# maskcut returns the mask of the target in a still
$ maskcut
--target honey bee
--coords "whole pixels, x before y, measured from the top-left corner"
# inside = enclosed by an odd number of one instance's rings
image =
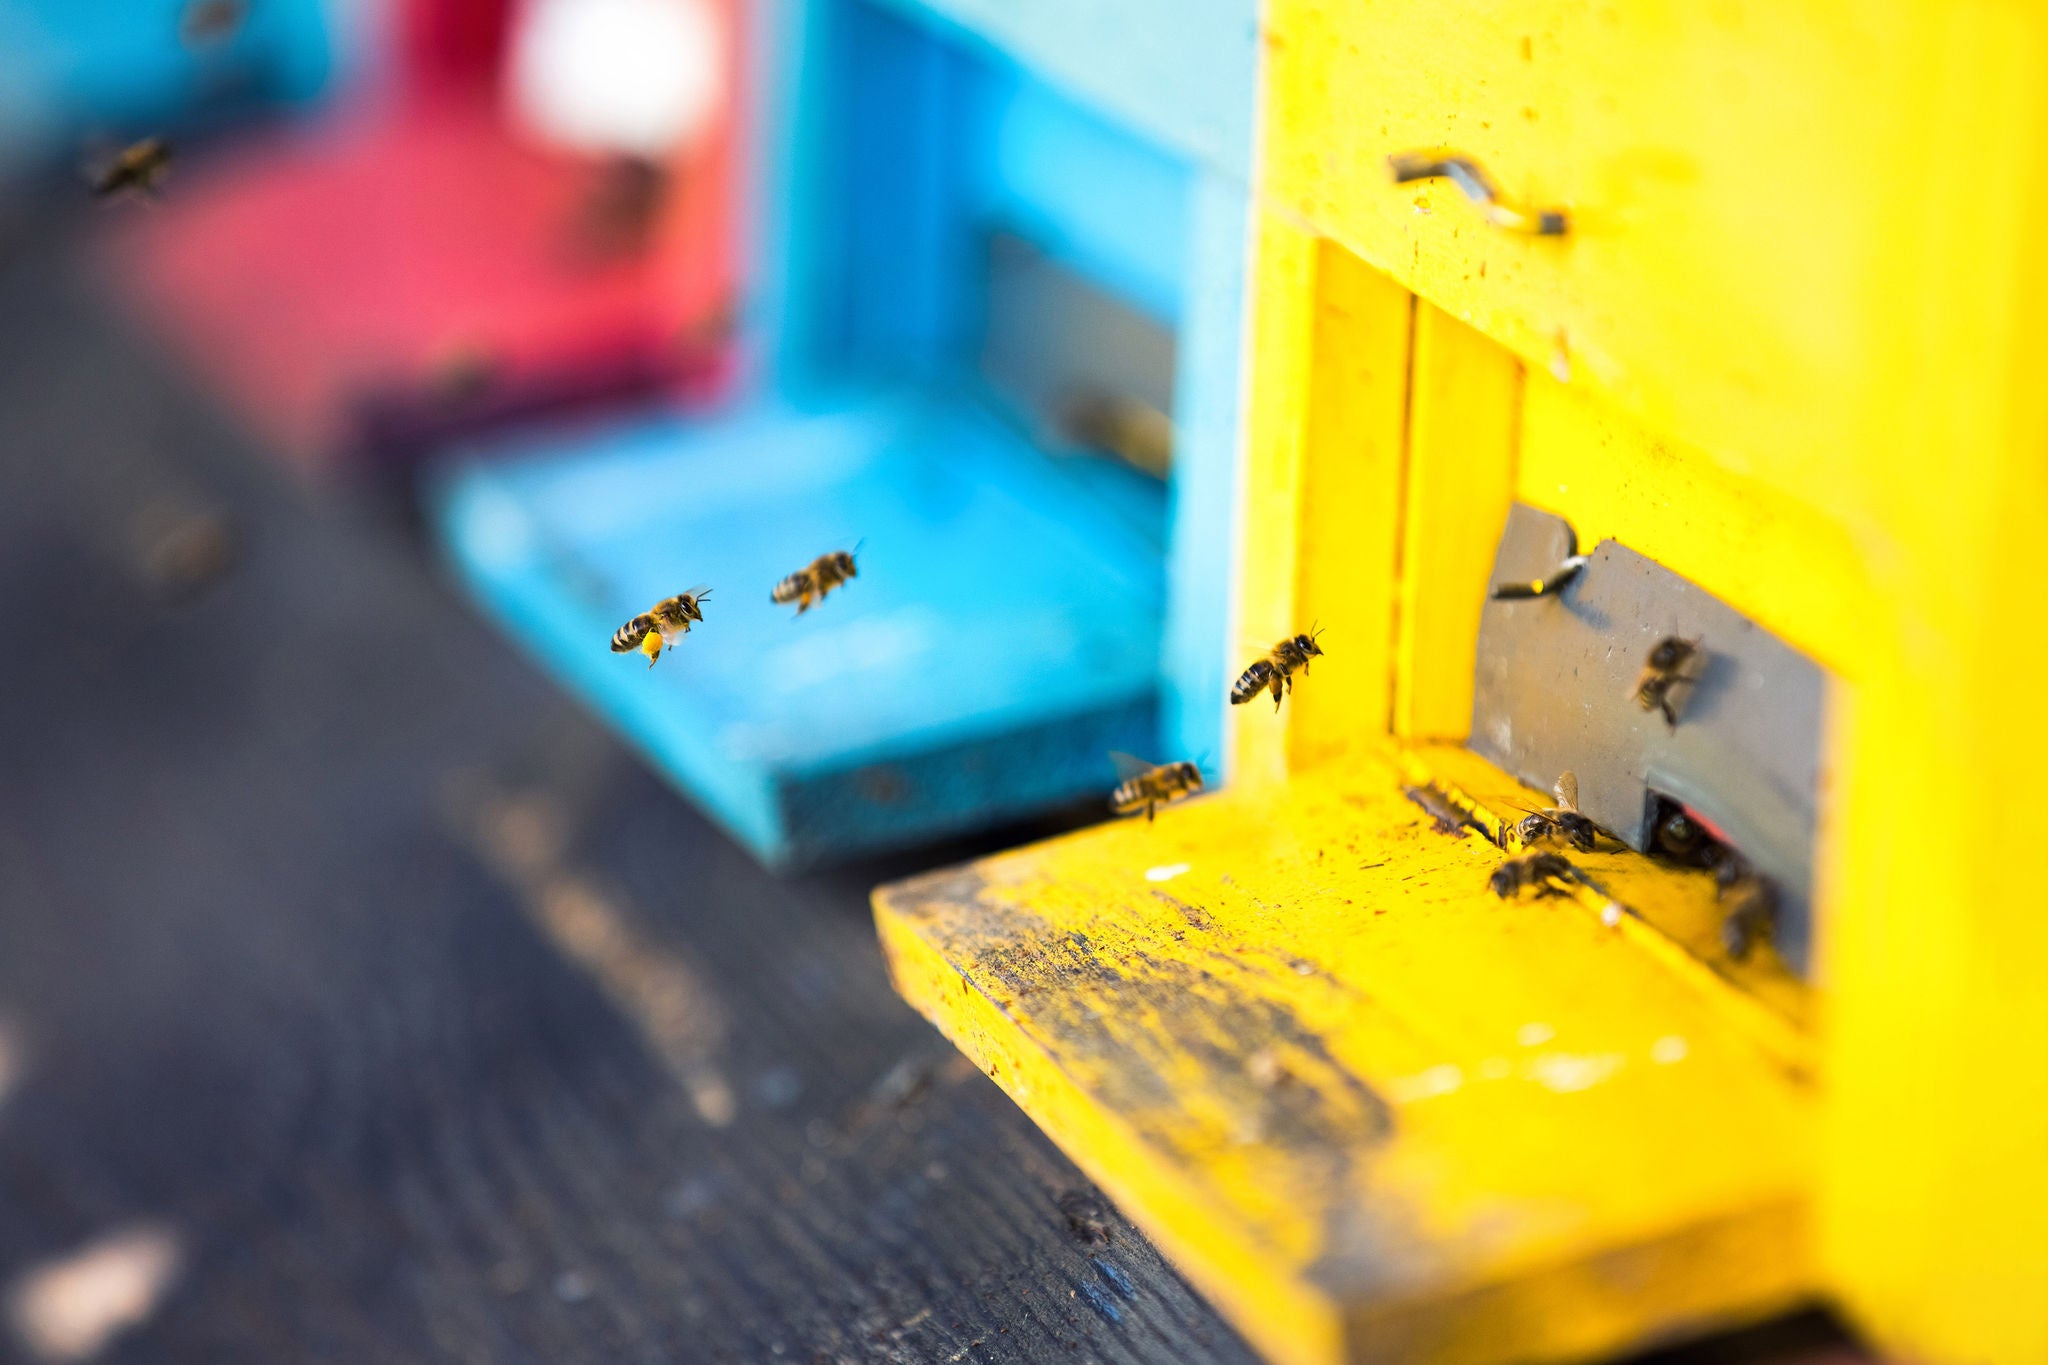
[[[1550,837],[1562,838],[1579,852],[1592,852],[1595,846],[1599,828],[1578,809],[1578,784],[1575,774],[1568,770],[1560,775],[1552,789],[1559,806],[1529,813],[1514,826],[1523,844],[1534,843]]]
[[[664,648],[673,648],[679,638],[690,631],[692,622],[702,622],[701,600],[710,595],[711,588],[700,586],[689,591],[660,601],[648,612],[634,617],[616,631],[611,642],[612,653],[625,653],[637,650],[648,655],[650,668],[657,662]]]
[[[1642,669],[1626,696],[1644,710],[1661,710],[1669,728],[1675,729],[1677,714],[1672,695],[1677,690],[1696,681],[1696,675],[1685,673],[1686,668],[1700,655],[1699,641],[1666,636],[1652,648]]]
[[[1142,809],[1149,823],[1153,820],[1156,807],[1198,792],[1204,787],[1199,767],[1192,761],[1183,761],[1155,766],[1126,754],[1113,754],[1112,758],[1125,778],[1110,796],[1111,810],[1118,816],[1131,815]]]
[[[1568,894],[1559,884],[1578,881],[1579,875],[1571,863],[1561,853],[1543,852],[1511,859],[1499,865],[1490,876],[1488,884],[1490,890],[1501,899],[1510,899],[1526,888],[1532,890],[1540,897]]]
[[[1588,556],[1574,555],[1565,559],[1556,573],[1547,579],[1494,585],[1490,595],[1493,600],[1523,600],[1556,595],[1572,582],[1588,563]]]
[[[1284,692],[1291,692],[1293,672],[1297,669],[1308,675],[1310,658],[1324,655],[1317,641],[1320,629],[1281,640],[1266,655],[1249,666],[1231,688],[1229,698],[1231,705],[1244,704],[1263,691],[1270,690],[1278,712]]]
[[[92,191],[97,198],[108,198],[131,189],[146,197],[154,198],[170,164],[173,149],[165,138],[152,136],[130,144],[92,171],[90,177]]]
[[[820,556],[810,564],[778,582],[771,592],[771,601],[777,604],[797,603],[799,617],[815,602],[822,602],[830,590],[858,576],[854,555],[860,549],[857,543],[854,552],[836,551]]]
[[[1716,899],[1730,905],[1723,923],[1723,940],[1730,957],[1738,961],[1746,959],[1758,938],[1768,941],[1774,936],[1778,912],[1777,893],[1771,882],[1759,875],[1739,856],[1731,852],[1722,858],[1715,870]]]

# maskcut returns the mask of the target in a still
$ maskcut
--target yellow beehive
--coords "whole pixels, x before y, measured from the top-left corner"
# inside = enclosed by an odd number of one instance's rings
[[[1269,0],[1235,601],[1238,638],[1265,643],[1320,621],[1330,649],[1277,715],[1264,703],[1234,711],[1225,794],[877,892],[878,921],[901,989],[1004,1086],[1276,1360],[1492,1361],[1581,1358],[1827,1296],[1886,1349],[1929,1363],[2048,1361],[2048,881],[2014,795],[2048,764],[2039,712],[2048,660],[2033,610],[2048,494],[2048,98],[2048,10],[1961,0],[1658,4]],[[1566,517],[1584,548],[1611,536],[1710,592],[1817,663],[1828,675],[1817,863],[1817,964],[1809,984],[1773,962],[1734,964],[1715,945],[1711,891],[1629,852],[1593,855],[1604,894],[1506,905],[1484,894],[1496,849],[1431,831],[1402,789],[1425,779],[1477,798],[1487,823],[1538,797],[1466,750],[1481,604],[1508,507],[1518,502]],[[1386,159],[1419,149],[1454,152],[1487,171],[1511,208],[1561,213],[1562,234],[1519,233],[1440,178],[1393,184]]]

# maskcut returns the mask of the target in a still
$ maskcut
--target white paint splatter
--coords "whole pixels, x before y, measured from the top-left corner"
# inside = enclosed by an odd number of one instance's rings
[[[1155,866],[1147,869],[1144,875],[1148,882],[1159,883],[1170,881],[1190,871],[1190,864],[1182,862]]]
[[[1566,1093],[1586,1090],[1607,1080],[1620,1068],[1624,1059],[1618,1054],[1577,1055],[1564,1053],[1544,1053],[1528,1064],[1528,1074],[1535,1080],[1555,1092]]]
[[[1650,1050],[1651,1060],[1660,1065],[1671,1065],[1683,1060],[1689,1053],[1688,1044],[1684,1038],[1674,1035],[1667,1035],[1656,1040]]]
[[[7,1294],[7,1315],[19,1340],[39,1359],[55,1362],[83,1361],[99,1354],[117,1335],[148,1320],[178,1273],[184,1255],[176,1233],[161,1224],[141,1223],[115,1229],[70,1255],[33,1264],[16,1279]]]
[[[1459,1067],[1451,1064],[1440,1064],[1408,1077],[1395,1078],[1387,1087],[1389,1095],[1398,1103],[1407,1103],[1455,1092],[1463,1086],[1463,1074]]]
[[[1552,1040],[1555,1036],[1554,1030],[1547,1023],[1537,1022],[1525,1023],[1517,1032],[1517,1041],[1524,1047],[1537,1047]]]
[[[1619,904],[1613,901],[1608,901],[1602,908],[1600,917],[1603,925],[1611,928],[1616,926],[1621,922],[1622,910]]]

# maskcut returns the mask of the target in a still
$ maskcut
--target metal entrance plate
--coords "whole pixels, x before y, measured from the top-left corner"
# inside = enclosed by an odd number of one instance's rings
[[[1581,807],[1590,818],[1640,852],[1648,848],[1657,796],[1681,802],[1709,821],[1779,890],[1778,952],[1796,971],[1807,971],[1825,675],[1816,664],[1705,590],[1611,539],[1596,546],[1583,569],[1557,596],[1486,602],[1479,635],[1470,747],[1522,780],[1544,790],[1567,768],[1577,774]],[[1493,583],[1541,579],[1555,574],[1577,545],[1569,522],[1518,504],[1511,511],[1495,560]],[[1703,656],[1688,672],[1697,679],[1682,695],[1675,727],[1634,703],[1632,688],[1652,648],[1667,635],[1698,640]]]

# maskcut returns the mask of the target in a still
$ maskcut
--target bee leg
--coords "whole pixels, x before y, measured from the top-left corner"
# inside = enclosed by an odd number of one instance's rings
[[[1667,729],[1675,731],[1676,725],[1676,716],[1674,708],[1667,695],[1659,695],[1658,706],[1667,724]]]
[[[1147,801],[1146,812],[1148,824],[1153,822],[1155,817],[1156,802]]]

